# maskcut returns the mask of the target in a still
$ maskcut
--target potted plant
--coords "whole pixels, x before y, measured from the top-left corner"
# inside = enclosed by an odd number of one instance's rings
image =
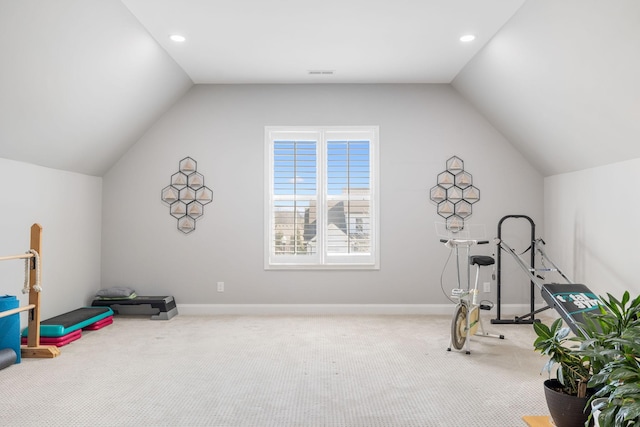
[[[593,417],[584,411],[589,403],[594,402],[594,411],[598,411],[597,420],[600,427],[627,427],[640,425],[640,295],[631,300],[629,292],[625,292],[620,300],[607,293],[607,298],[599,298],[600,304],[598,313],[586,316],[582,325],[585,336],[570,336],[570,329],[562,326],[562,320],[558,319],[549,327],[542,323],[533,323],[537,338],[534,343],[535,350],[550,358],[544,368],[549,373],[550,379],[545,381],[545,392],[550,412],[558,427],[588,425]],[[571,409],[578,409],[574,415],[567,415]],[[550,378],[555,366],[556,379]]]
[[[597,420],[600,427],[630,427],[640,425],[640,363],[638,359],[640,355],[640,337],[637,331],[633,332],[629,331],[618,342],[624,347],[615,360],[611,360],[605,367],[603,375],[607,375],[605,384],[599,384],[595,378],[592,383],[597,386],[603,385],[594,396],[594,398],[605,396],[605,400],[594,406],[594,410],[598,410]]]
[[[599,328],[598,333],[583,341],[581,354],[591,361],[592,373],[588,386],[597,390],[593,397],[594,401],[594,410],[598,411],[595,420],[600,427],[626,427],[640,425],[640,295],[632,300],[628,292],[624,292],[621,301],[607,293],[608,299],[601,298],[600,313],[588,320],[591,329]]]
[[[544,383],[545,395],[548,407],[555,424],[559,427],[581,427],[588,423],[590,412],[585,410],[594,391],[587,388],[592,372],[591,362],[588,356],[582,353],[578,344],[569,345],[573,342],[581,342],[582,338],[570,335],[571,329],[563,326],[562,319],[556,319],[550,327],[540,322],[533,323],[537,337],[534,343],[534,349],[549,358],[542,371],[548,371],[549,377]],[[555,378],[551,377],[555,368]]]

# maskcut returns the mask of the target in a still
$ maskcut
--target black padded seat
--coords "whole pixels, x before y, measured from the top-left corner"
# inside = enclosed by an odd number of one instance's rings
[[[473,255],[471,256],[470,257],[470,264],[473,265],[486,266],[493,265],[495,262],[493,257],[484,255]]]

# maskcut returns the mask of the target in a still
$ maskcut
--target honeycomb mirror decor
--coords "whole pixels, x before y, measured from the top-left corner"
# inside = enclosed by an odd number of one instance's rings
[[[436,210],[437,214],[446,219],[446,228],[452,232],[457,232],[464,229],[464,221],[472,215],[472,205],[480,200],[480,190],[473,185],[473,178],[471,174],[464,170],[464,161],[457,156],[453,156],[446,161],[446,169],[437,175],[436,185],[430,189],[430,200],[437,205]]]
[[[195,230],[196,225],[196,221],[204,215],[204,206],[212,202],[213,198],[213,194],[211,189],[205,186],[205,178],[201,173],[197,172],[197,162],[190,157],[186,157],[179,162],[179,170],[171,175],[170,180],[170,184],[161,190],[161,199],[169,208],[169,214],[177,220],[177,229],[183,233],[188,234]]]

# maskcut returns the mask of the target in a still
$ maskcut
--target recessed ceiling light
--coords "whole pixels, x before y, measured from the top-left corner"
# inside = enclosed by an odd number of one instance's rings
[[[172,41],[177,42],[183,42],[187,39],[183,36],[178,34],[174,34],[169,37]]]
[[[467,35],[462,35],[464,36],[460,37],[460,41],[465,42],[470,42],[476,39],[475,35],[469,34]]]

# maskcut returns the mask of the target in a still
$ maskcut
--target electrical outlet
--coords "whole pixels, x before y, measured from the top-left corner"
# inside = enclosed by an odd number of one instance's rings
[[[483,282],[483,287],[484,287],[483,291],[486,293],[490,293],[491,291],[491,286],[490,282]]]
[[[224,292],[224,282],[217,282],[217,291],[220,292]]]

